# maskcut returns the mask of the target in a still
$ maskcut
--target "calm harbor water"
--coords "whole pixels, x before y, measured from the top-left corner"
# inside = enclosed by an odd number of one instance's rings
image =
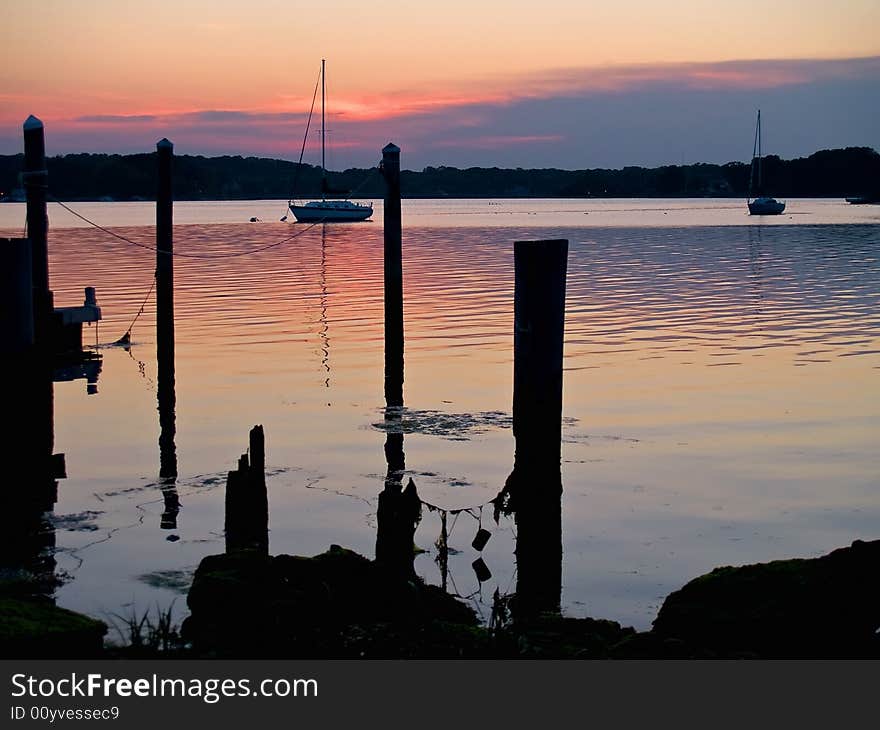
[[[513,466],[511,423],[513,240],[564,237],[570,239],[565,356],[563,463],[563,609],[569,615],[603,617],[646,629],[666,594],[714,566],[820,554],[858,538],[875,539],[880,521],[880,206],[849,206],[841,201],[789,201],[786,216],[759,220],[746,216],[744,202],[727,200],[404,201],[406,465],[424,500],[446,508],[477,507],[496,495]],[[178,514],[168,529],[173,496],[160,488],[153,297],[134,326],[131,351],[106,345],[123,335],[150,289],[155,255],[88,226],[50,204],[50,269],[56,305],[80,304],[83,286],[95,285],[105,318],[96,335],[104,361],[96,395],[80,380],[55,385],[55,451],[66,453],[68,478],[60,482],[55,514],[58,603],[99,617],[172,604],[183,617],[188,579],[201,558],[223,550],[224,476],[247,446],[248,429],[259,422],[266,428],[271,553],[313,554],[338,543],[373,556],[376,504],[386,471],[382,422],[382,203],[372,223],[310,227],[279,222],[283,201],[175,204],[176,281]],[[494,589],[513,590],[515,526],[503,519],[497,527],[486,508],[481,523],[494,533],[482,555],[494,577],[480,586],[471,567],[479,508],[451,517],[451,587],[487,614]],[[152,246],[154,211],[151,203],[80,203],[73,208],[130,240]],[[434,543],[441,529],[438,514],[426,511],[417,533],[417,572],[438,583]],[[20,236],[24,206],[0,205],[0,229]],[[251,251],[286,239],[276,247],[230,258],[211,256]]]

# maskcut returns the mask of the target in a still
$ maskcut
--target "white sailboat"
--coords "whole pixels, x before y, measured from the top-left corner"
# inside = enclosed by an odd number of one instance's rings
[[[771,197],[763,195],[762,188],[762,165],[761,160],[762,156],[761,143],[761,113],[759,108],[757,115],[757,120],[749,187],[749,197],[747,204],[750,215],[777,215],[782,213],[785,208],[785,202],[780,202]],[[753,191],[756,196],[752,199]]]
[[[327,199],[327,193],[332,192],[327,184],[325,161],[325,60],[322,58],[321,75],[321,147],[322,195],[321,200],[312,201],[298,206],[293,201],[289,201],[289,209],[298,222],[347,222],[368,220],[373,212],[372,204],[361,204],[352,202],[348,200]]]

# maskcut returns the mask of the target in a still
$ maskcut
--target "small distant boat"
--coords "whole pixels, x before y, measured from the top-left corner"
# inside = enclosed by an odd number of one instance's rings
[[[312,201],[298,206],[293,201],[289,201],[289,209],[298,222],[341,222],[364,221],[370,218],[373,212],[372,204],[366,205],[352,202],[346,199],[342,200],[327,200],[327,194],[347,193],[349,191],[339,191],[331,189],[327,182],[325,162],[325,60],[322,58],[321,75],[321,162],[322,182],[321,187],[322,197],[320,201]]]
[[[880,193],[874,193],[876,194],[865,195],[846,198],[846,202],[852,204],[880,204]]]
[[[785,203],[763,194],[761,134],[761,112],[758,110],[749,187],[749,197],[747,204],[750,215],[779,215],[785,210]]]

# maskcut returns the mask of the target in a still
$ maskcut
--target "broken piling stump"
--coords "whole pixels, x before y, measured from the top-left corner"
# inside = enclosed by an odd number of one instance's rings
[[[225,532],[227,553],[240,550],[254,550],[268,555],[268,501],[265,477],[265,441],[263,427],[257,424],[250,432],[249,441],[249,452],[239,458],[238,470],[228,472],[225,501]]]

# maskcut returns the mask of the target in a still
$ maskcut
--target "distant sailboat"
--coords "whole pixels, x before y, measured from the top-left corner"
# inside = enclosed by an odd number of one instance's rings
[[[785,210],[785,203],[780,202],[771,197],[763,195],[762,164],[761,133],[761,113],[758,109],[755,138],[749,186],[749,198],[747,202],[749,213],[753,215],[779,215]]]
[[[322,176],[321,191],[322,197],[320,201],[313,201],[297,206],[293,201],[289,201],[289,209],[298,222],[347,222],[367,220],[373,213],[372,204],[367,205],[355,203],[348,200],[327,200],[326,194],[343,193],[348,191],[334,191],[327,183],[325,152],[325,60],[322,58],[321,75],[321,166]]]

